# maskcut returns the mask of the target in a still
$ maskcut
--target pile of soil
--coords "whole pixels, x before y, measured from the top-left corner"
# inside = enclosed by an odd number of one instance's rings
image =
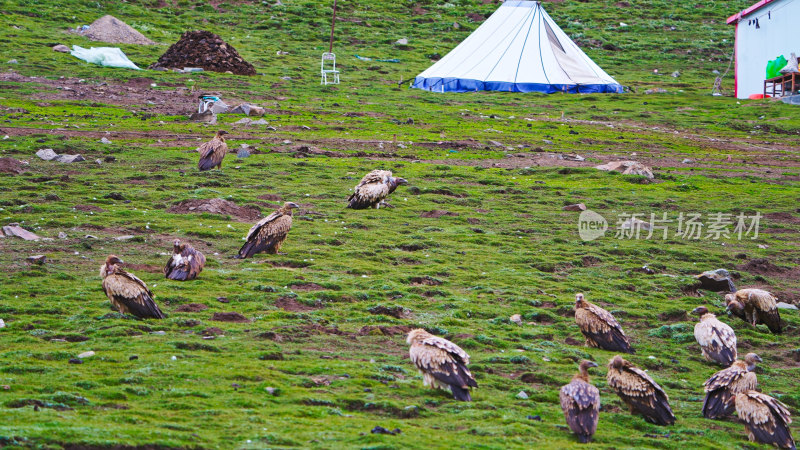
[[[208,71],[223,72],[229,71],[238,75],[255,75],[256,71],[252,65],[244,60],[233,47],[223,41],[219,36],[207,31],[190,31],[183,34],[179,41],[174,44],[153,64],[148,68],[153,69],[163,68],[168,69],[190,67],[198,67]]]
[[[182,201],[168,208],[166,212],[179,214],[196,213],[207,213],[231,216],[243,221],[256,221],[261,215],[259,208],[246,206],[241,207],[230,201],[218,198],[212,199],[191,199]]]
[[[13,158],[5,157],[0,159],[0,173],[19,174],[23,173],[23,164],[19,161]]]
[[[122,21],[110,15],[106,15],[94,21],[85,31],[80,33],[91,40],[110,43],[125,44],[153,45],[157,44],[143,35]]]

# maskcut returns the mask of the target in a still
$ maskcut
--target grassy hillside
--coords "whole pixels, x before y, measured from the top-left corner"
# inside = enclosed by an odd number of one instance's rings
[[[797,110],[783,104],[709,96],[716,70],[725,71],[732,51],[733,29],[723,21],[750,2],[576,2],[546,3],[547,11],[603,69],[636,92],[622,95],[439,94],[407,89],[408,81],[474,30],[497,4],[466,1],[447,3],[339,2],[335,49],[343,73],[341,86],[318,86],[319,56],[327,47],[331,6],[313,2],[85,2],[71,0],[56,2],[5,2],[0,11],[0,78],[0,156],[22,161],[19,173],[0,173],[0,226],[16,222],[47,240],[0,239],[0,375],[0,445],[15,448],[357,448],[561,448],[579,445],[564,425],[557,394],[585,357],[600,363],[592,380],[600,388],[603,404],[595,448],[752,448],[740,423],[702,419],[702,382],[719,368],[703,361],[686,312],[703,303],[736,329],[742,354],[754,350],[765,360],[758,370],[760,388],[799,413],[800,321],[796,311],[782,311],[787,330],[779,337],[726,316],[721,295],[693,288],[694,275],[709,269],[731,269],[739,287],[762,286],[789,303],[800,303],[798,268],[800,169],[796,139],[800,126]],[[164,45],[154,47],[120,46],[141,68],[151,64],[186,30],[205,29],[219,34],[255,66],[260,75],[188,74],[99,68],[50,49],[53,44],[102,45],[63,31],[89,22],[111,13]],[[606,385],[604,366],[613,353],[585,347],[570,312],[577,291],[614,313],[638,349],[631,359],[666,389],[679,422],[659,428],[631,415]],[[404,331],[420,326],[456,342],[472,355],[472,369],[480,386],[472,403],[457,403],[446,392],[426,390],[408,358]],[[629,215],[730,214],[763,214],[758,237],[689,240],[674,236],[645,239],[615,239],[614,228]],[[182,200],[222,198],[267,214],[285,200],[301,204],[282,254],[232,260],[253,221],[230,215],[167,212]],[[103,293],[97,271],[109,253],[119,254],[152,289],[168,319],[143,321],[115,315]],[[351,189],[366,171],[384,167],[411,181],[389,199],[394,209],[359,211],[343,209]],[[233,105],[243,100],[264,106],[269,127],[233,124],[243,116],[220,115],[216,127],[188,121],[198,92],[214,92]],[[165,281],[161,271],[176,236],[205,252],[209,262],[196,282]],[[220,128],[230,131],[229,147],[251,146],[249,159],[228,154],[221,172],[198,173],[196,147]],[[578,235],[578,214],[561,208],[580,201],[605,217],[611,228],[605,237],[586,243]],[[657,180],[597,171],[593,166],[615,159],[634,159],[654,167]],[[33,155],[41,148],[85,156],[86,161],[69,165],[43,161]],[[248,323],[212,321],[221,312],[240,312]],[[354,55],[401,59],[399,64],[357,60]],[[369,433],[377,425],[403,431],[395,436]],[[43,266],[25,260],[36,253],[48,256]],[[70,361],[89,349],[97,354],[73,365]],[[522,315],[522,326],[508,320],[513,313]],[[723,85],[732,95],[732,74]]]

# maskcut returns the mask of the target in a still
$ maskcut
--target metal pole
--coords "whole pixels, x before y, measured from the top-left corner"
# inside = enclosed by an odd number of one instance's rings
[[[333,17],[332,19],[331,30],[329,48],[329,53],[332,53],[332,49],[334,37],[334,31],[336,16],[336,10],[337,0],[334,0],[333,9]]]

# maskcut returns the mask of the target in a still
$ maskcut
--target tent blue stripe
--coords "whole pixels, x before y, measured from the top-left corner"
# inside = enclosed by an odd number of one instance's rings
[[[485,81],[470,79],[433,77],[429,78],[416,77],[411,87],[436,92],[469,92],[485,90],[490,91],[520,92],[558,93],[558,92],[587,94],[592,93],[623,93],[623,87],[618,84],[559,84],[537,83],[523,83],[492,81]]]

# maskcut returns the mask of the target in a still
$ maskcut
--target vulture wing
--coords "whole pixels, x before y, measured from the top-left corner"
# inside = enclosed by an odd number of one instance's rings
[[[696,324],[694,331],[695,337],[702,350],[703,354],[708,360],[716,362],[726,367],[734,363],[737,357],[737,340],[733,329],[726,324],[716,319],[702,321]]]
[[[165,267],[165,272],[166,278],[180,281],[191,280],[197,277],[204,267],[205,261],[205,256],[200,252],[187,244],[183,251],[179,254],[174,254],[168,261]]]
[[[735,409],[735,395],[739,393],[755,389],[757,385],[757,378],[755,373],[747,371],[745,363],[738,361],[730,367],[720,371],[711,376],[704,384],[704,389],[706,393],[702,409],[704,417],[711,419],[716,419],[725,417],[731,415]]]
[[[466,366],[469,360],[468,355],[456,345],[444,339],[436,337],[427,338],[422,344],[411,345],[410,356],[413,363],[424,373],[429,375],[438,381],[449,386],[455,398],[461,401],[471,401],[468,387],[477,387],[477,383]]]
[[[246,242],[240,250],[238,256],[241,258],[246,258],[260,252],[276,253],[287,236],[292,224],[292,217],[277,211],[271,214],[254,225],[250,230],[246,238]]]
[[[744,423],[751,439],[762,443],[775,445],[781,448],[795,449],[795,445],[788,425],[792,422],[789,412],[782,403],[770,396],[754,391],[736,394],[736,410],[739,417]]]
[[[645,372],[633,366],[628,366],[620,370],[610,369],[607,376],[608,383],[622,400],[631,407],[632,412],[637,412],[643,416],[646,421],[659,425],[670,425],[675,423],[675,417],[668,403],[668,397],[661,387]]]
[[[596,387],[582,380],[574,380],[561,388],[560,395],[560,403],[565,416],[565,420],[570,428],[579,438],[580,442],[584,443],[588,442],[596,431],[600,406],[599,391]]]
[[[200,159],[198,163],[198,169],[202,171],[209,170],[221,163],[228,149],[226,143],[219,139],[214,138],[198,147],[198,152],[200,155]]]
[[[588,308],[580,308],[575,311],[575,318],[582,332],[591,346],[598,347],[606,350],[627,353],[633,353],[635,352],[631,347],[627,337],[619,324],[611,313],[595,305],[590,304]]]
[[[391,176],[391,171],[376,170],[366,174],[355,188],[353,193],[348,199],[349,203],[347,208],[356,209],[365,209],[373,206],[386,198],[390,192],[390,187],[388,182]]]
[[[103,287],[104,291],[113,304],[119,309],[121,313],[128,313],[141,318],[156,318],[163,319],[165,317],[153,299],[153,295],[144,282],[134,275],[120,269],[103,279]]]

